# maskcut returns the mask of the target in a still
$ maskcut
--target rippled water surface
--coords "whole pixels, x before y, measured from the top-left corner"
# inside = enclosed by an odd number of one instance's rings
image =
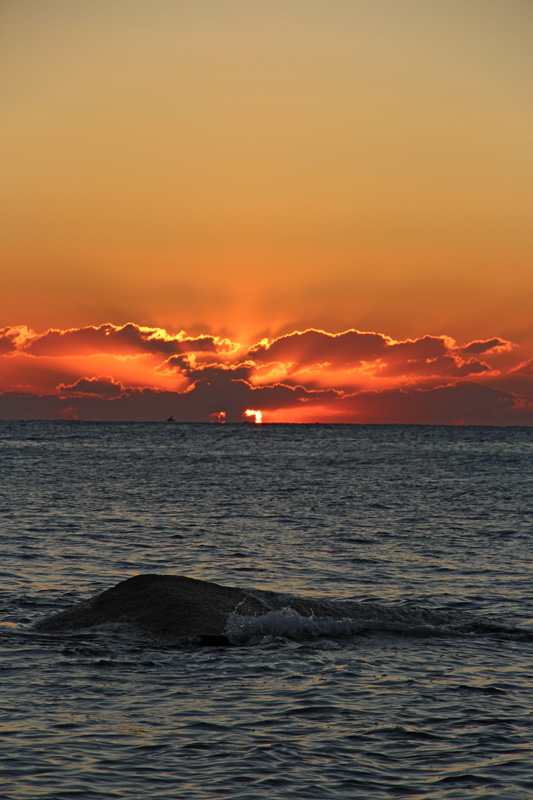
[[[0,796],[9,800],[32,798],[239,798],[527,798],[533,796],[533,603],[531,596],[533,429],[403,427],[44,423],[0,423],[0,530],[2,538],[0,597]],[[34,622],[140,572],[180,574],[233,586],[293,594],[272,621],[234,647],[164,646],[124,627],[46,634],[33,629]],[[336,607],[379,608],[364,626],[341,629],[328,619],[300,618],[296,609],[318,607],[316,597]],[[472,621],[469,625],[425,624],[439,618]],[[231,624],[247,627],[251,621],[233,618]]]

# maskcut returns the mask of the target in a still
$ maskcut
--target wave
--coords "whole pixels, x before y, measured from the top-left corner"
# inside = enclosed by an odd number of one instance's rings
[[[511,625],[501,618],[480,616],[458,611],[433,610],[410,604],[395,605],[317,598],[304,598],[287,594],[253,591],[249,593],[264,604],[264,613],[260,615],[244,615],[235,610],[228,618],[226,632],[231,642],[238,644],[255,642],[269,638],[282,638],[299,641],[320,638],[343,639],[378,633],[415,637],[470,636],[488,635],[512,638],[529,638],[531,634],[527,630]]]
[[[128,579],[92,598],[38,621],[34,627],[37,631],[50,633],[106,627],[135,629],[157,640],[172,644],[197,643],[205,645],[245,645],[276,639],[302,641],[324,638],[340,640],[376,633],[406,636],[500,636],[510,638],[532,638],[527,629],[514,627],[502,619],[475,615],[466,612],[428,609],[408,604],[396,605],[307,597],[255,589],[241,589],[181,576],[165,575],[139,575]]]

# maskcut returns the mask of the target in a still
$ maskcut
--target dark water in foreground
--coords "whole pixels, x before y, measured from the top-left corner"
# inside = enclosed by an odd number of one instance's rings
[[[0,796],[8,800],[38,798],[270,798],[527,798],[533,796],[533,605],[530,574],[533,527],[533,429],[478,428],[42,423],[0,423],[0,701]],[[228,624],[235,648],[164,647],[123,627],[47,635],[31,629],[34,621],[142,571],[181,574],[234,586],[289,593],[258,622],[235,615]],[[335,609],[358,608],[360,624],[343,624],[343,614],[316,615],[318,597]]]

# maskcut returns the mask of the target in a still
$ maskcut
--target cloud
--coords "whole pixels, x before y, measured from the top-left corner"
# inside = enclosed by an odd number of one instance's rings
[[[344,396],[333,390],[310,391],[302,387],[272,386],[255,388],[241,380],[233,380],[227,375],[220,374],[213,380],[199,380],[192,390],[183,393],[142,389],[126,389],[118,395],[108,398],[92,393],[79,393],[77,397],[52,395],[38,396],[28,393],[7,392],[0,395],[0,416],[4,419],[59,419],[66,416],[83,420],[115,420],[164,421],[172,414],[177,421],[206,422],[223,412],[228,422],[240,422],[247,407],[260,409],[266,422],[272,419],[297,421],[301,420],[371,424],[494,425],[533,425],[533,406],[514,394],[476,383],[466,382],[429,389],[397,389],[378,392],[361,392]]]
[[[385,352],[385,358],[396,362],[432,360],[442,357],[449,353],[453,352],[455,345],[454,340],[449,337],[443,336],[425,336],[420,338],[411,340],[399,341],[388,340]]]
[[[303,369],[313,369],[324,372],[339,370],[352,371],[360,369],[364,371],[366,378],[401,377],[405,379],[443,377],[459,377],[490,372],[491,366],[474,358],[464,360],[454,340],[447,336],[426,336],[415,339],[398,341],[379,333],[367,333],[351,330],[336,335],[313,329],[284,335],[270,342],[263,342],[249,349],[247,356],[260,365],[276,363],[283,365],[286,379],[295,374],[301,376]],[[503,340],[495,339],[485,343],[487,351],[502,348]]]
[[[4,354],[16,351],[16,348],[15,336],[12,332],[10,328],[4,328],[0,330],[0,354]]]
[[[342,411],[340,415],[343,421],[356,421],[375,424],[384,423],[438,425],[513,425],[520,424],[529,425],[533,423],[533,413],[528,413],[522,406],[521,399],[512,393],[476,383],[467,381],[428,389],[396,389],[379,392],[362,392],[343,398],[338,404]]]
[[[85,396],[99,397],[103,399],[108,399],[120,396],[124,391],[124,387],[121,382],[114,381],[111,376],[101,376],[97,378],[81,378],[71,385],[60,384],[57,388],[58,392],[61,397],[71,397],[79,398]]]
[[[264,386],[254,386],[247,380],[251,368],[246,365],[227,368],[214,365],[190,372],[192,383],[188,391],[182,394],[176,405],[178,417],[193,413],[201,420],[207,419],[213,414],[224,412],[227,421],[240,421],[246,408],[257,408],[265,412],[287,408],[292,408],[302,403],[314,405],[335,399],[339,395],[334,389],[314,390],[301,386],[289,386],[280,383]]]
[[[25,342],[31,339],[34,334],[25,326],[8,326],[0,329],[0,355],[17,352],[16,351],[24,346]]]
[[[510,370],[510,374],[530,376],[533,376],[533,359],[532,359],[518,365]]]
[[[296,332],[282,336],[270,342],[262,342],[249,349],[247,356],[257,363],[280,362],[293,365],[297,369],[319,364],[333,365],[337,368],[355,367],[368,360],[374,360],[382,355],[387,343],[387,337],[374,333],[362,333],[353,329],[336,335],[313,329]]]
[[[498,338],[494,338],[487,340],[477,340],[470,343],[461,349],[463,353],[477,355],[495,352],[511,351],[514,346],[512,342]]]
[[[471,375],[490,372],[491,368],[488,364],[472,358],[467,361],[463,361],[455,356],[447,354],[436,358],[426,359],[409,359],[405,361],[394,361],[390,363],[384,363],[377,368],[377,374],[381,376],[387,375],[408,377],[412,376],[423,377],[465,377]]]
[[[58,357],[88,355],[105,355],[132,356],[146,354],[166,356],[183,353],[230,353],[237,346],[229,340],[209,335],[189,337],[182,332],[176,335],[168,334],[164,329],[144,327],[129,323],[120,327],[107,323],[97,327],[91,326],[66,330],[58,330],[52,329],[41,335],[35,335],[24,342],[23,346],[26,353],[35,356],[53,356]]]
[[[206,380],[211,377],[215,380],[217,376],[224,375],[228,375],[232,379],[239,379],[248,380],[251,376],[253,372],[254,366],[251,362],[239,362],[225,365],[216,363],[198,363],[196,359],[188,355],[174,356],[167,360],[163,366],[166,368],[177,370],[186,375],[189,380],[193,382],[199,379]]]
[[[6,392],[0,395],[0,419],[62,419],[66,410],[80,420],[134,420],[143,421],[166,420],[171,414],[176,421],[206,422],[222,412],[228,422],[240,422],[246,408],[258,408],[264,412],[298,406],[301,402],[318,405],[323,402],[333,400],[338,394],[332,390],[313,392],[301,387],[289,387],[280,385],[256,388],[242,380],[231,378],[231,372],[227,371],[198,380],[189,391],[181,392],[158,391],[150,388],[125,388],[120,393],[98,394],[96,384],[81,381],[59,394],[42,396],[25,393]]]
[[[531,424],[533,358],[516,364],[518,356],[501,356],[517,346],[498,337],[475,340],[462,347],[452,337],[429,335],[399,341],[380,333],[349,330],[337,334],[313,329],[292,332],[247,348],[212,335],[189,336],[183,331],[173,336],[158,328],[147,328],[130,323],[119,327],[110,324],[37,334],[23,326],[0,329],[0,389],[0,418],[50,418],[166,420],[172,414],[177,421],[207,421],[223,415],[228,422],[240,421],[246,408],[261,410],[265,421],[313,421],[446,424]]]
[[[412,361],[433,360],[454,351],[455,341],[445,336],[425,336],[414,340],[396,341],[382,334],[371,332],[361,332],[353,329],[337,334],[311,329],[305,331],[284,335],[270,342],[262,342],[248,350],[248,357],[259,363],[282,362],[289,364],[298,369],[315,365],[325,365],[338,369],[352,369],[361,365],[379,361],[399,363]]]

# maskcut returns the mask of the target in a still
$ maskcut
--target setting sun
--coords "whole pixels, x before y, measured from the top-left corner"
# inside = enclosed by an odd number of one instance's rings
[[[254,424],[262,424],[262,412],[258,410],[247,409],[244,413],[243,418],[244,416],[244,421]]]

